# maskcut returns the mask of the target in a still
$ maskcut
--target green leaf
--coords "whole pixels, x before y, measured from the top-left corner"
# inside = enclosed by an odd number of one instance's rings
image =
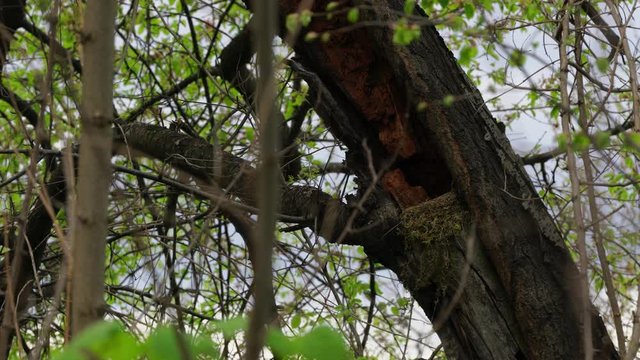
[[[464,13],[467,18],[470,19],[474,16],[475,12],[475,6],[471,3],[465,3],[464,6]]]
[[[442,102],[445,107],[449,107],[452,106],[455,100],[455,97],[452,95],[446,95],[442,100]]]
[[[393,42],[396,44],[404,46],[409,44],[413,41],[419,38],[421,33],[420,31],[420,27],[414,24],[409,24],[406,19],[402,18],[395,25],[394,29]]]
[[[525,6],[524,13],[526,19],[531,21],[534,20],[539,13],[539,11],[538,7],[534,2],[530,2]]]
[[[581,133],[574,135],[573,142],[573,144],[574,150],[578,152],[583,151],[588,149],[590,145],[590,141],[589,137],[585,134]]]
[[[358,21],[359,17],[359,9],[356,7],[354,7],[350,9],[347,14],[347,20],[351,23],[355,23]]]
[[[562,151],[566,151],[568,144],[567,137],[563,134],[559,134],[556,136],[556,140],[558,144],[558,146]]]
[[[415,0],[405,0],[404,5],[404,13],[408,15],[411,15],[413,12],[415,8],[416,2],[415,4]]]
[[[596,66],[598,70],[602,73],[608,72],[607,71],[609,67],[609,59],[606,57],[598,57],[596,60]]]
[[[178,343],[177,334],[176,330],[168,327],[163,327],[158,329],[150,336],[145,344],[146,352],[147,355],[150,360],[179,360],[183,358],[181,349]]]
[[[311,330],[308,334],[301,336],[288,338],[279,331],[270,331],[267,337],[267,343],[274,354],[282,358],[288,358],[301,355],[304,359],[329,360],[353,359],[353,355],[349,350],[342,336],[334,330],[325,326],[320,326]]]
[[[406,297],[402,297],[398,299],[398,306],[400,306],[402,308],[406,308],[409,304],[411,300],[411,299]]]
[[[460,51],[459,61],[460,65],[464,66],[468,66],[475,57],[477,55],[478,51],[476,47],[468,46],[464,46]]]
[[[340,3],[336,1],[332,1],[327,4],[325,8],[327,12],[328,11],[332,11],[336,9],[340,4]]]
[[[535,108],[537,104],[537,100],[540,98],[540,94],[536,91],[531,91],[529,92],[528,92],[527,96],[529,99],[529,106],[533,108],[534,106]]]
[[[640,133],[626,133],[623,137],[623,141],[624,145],[630,148],[631,150],[640,151]],[[634,168],[632,159],[631,158],[627,158],[630,160],[626,160],[630,163],[626,165],[630,168]]]
[[[54,356],[53,359],[60,360],[78,360],[87,358],[87,353],[92,354],[99,355],[103,358],[120,359],[137,359],[142,353],[142,348],[132,335],[126,332],[119,324],[112,322],[99,322],[80,333],[65,350]]]
[[[294,32],[297,31],[300,21],[299,17],[300,17],[298,13],[292,13],[287,16],[285,22],[286,29],[290,32]]]
[[[199,355],[205,358],[218,359],[220,355],[217,347],[209,337],[205,336],[201,336],[193,340],[192,350],[197,357]]]
[[[282,358],[288,358],[298,353],[299,349],[297,348],[297,344],[294,344],[289,338],[284,335],[279,331],[270,331],[267,337],[267,343],[272,352]]]
[[[233,337],[239,332],[246,329],[247,325],[246,319],[241,317],[231,319],[227,320],[218,322],[215,325],[216,330],[222,332],[226,339]]]
[[[249,126],[245,126],[247,127],[244,127],[244,130],[246,138],[251,142],[254,141],[255,137],[255,132],[253,128]]]
[[[447,7],[449,3],[449,0],[438,0],[439,5],[440,4],[443,9]]]
[[[316,32],[310,31],[305,36],[304,40],[308,42],[310,42],[316,40],[319,36],[320,35]]]
[[[310,359],[323,360],[330,360],[353,359],[353,355],[348,349],[341,335],[328,327],[324,326],[321,326],[314,329],[308,334],[300,338],[295,340],[295,342],[300,350],[300,354]]]
[[[301,324],[302,316],[298,313],[294,315],[291,320],[291,327],[294,328],[299,328]]]
[[[526,61],[526,57],[523,51],[517,49],[510,53],[509,63],[514,66],[520,67],[524,66],[524,65]]]
[[[306,9],[304,10],[303,10],[300,16],[300,23],[301,23],[303,27],[307,27],[310,23],[311,22],[313,13],[310,10]]]
[[[557,118],[559,116],[560,112],[560,105],[558,104],[554,104],[550,112],[550,116],[553,118]]]
[[[609,146],[610,145],[610,141],[611,133],[607,131],[603,131],[601,132],[597,132],[593,135],[594,139],[594,143],[595,147],[599,149],[603,149]]]
[[[430,13],[434,4],[434,0],[421,0],[420,2],[420,6],[428,13]]]
[[[445,23],[445,24],[451,28],[452,29],[458,31],[462,29],[466,25],[465,21],[462,17],[456,16],[451,18]]]

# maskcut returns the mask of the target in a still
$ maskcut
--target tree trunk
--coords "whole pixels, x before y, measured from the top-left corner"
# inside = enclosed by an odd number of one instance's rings
[[[84,70],[82,78],[82,130],[80,144],[80,155],[78,175],[77,198],[71,209],[73,216],[71,224],[72,239],[71,278],[71,315],[72,334],[77,334],[92,323],[101,319],[104,311],[104,282],[109,193],[112,171],[111,167],[112,137],[111,125],[113,118],[113,75],[116,2],[94,0],[88,2],[84,17],[83,40]]]
[[[387,228],[382,239],[361,238],[360,242],[370,256],[395,271],[436,326],[449,358],[500,359],[583,359],[582,335],[577,270],[559,232],[536,193],[522,165],[485,105],[479,93],[466,76],[434,27],[423,27],[421,38],[407,46],[394,46],[392,26],[374,26],[346,31],[334,31],[349,24],[346,19],[337,16],[330,19],[318,16],[305,30],[331,34],[328,42],[296,41],[297,70],[310,85],[315,108],[334,134],[348,147],[347,164],[357,175],[362,194],[378,179],[381,183],[371,200],[365,200],[371,214],[392,198],[401,213],[400,226]],[[362,6],[359,19],[392,25],[403,12],[403,1],[368,0],[351,4]],[[592,308],[593,345],[596,359],[614,359],[618,357],[597,311]],[[294,0],[280,0],[282,15],[298,11],[300,4]],[[384,174],[380,179],[368,173],[369,160]],[[328,1],[315,1],[312,10],[322,13]],[[362,214],[357,223],[364,226],[372,219]],[[454,99],[453,105],[444,98]]]

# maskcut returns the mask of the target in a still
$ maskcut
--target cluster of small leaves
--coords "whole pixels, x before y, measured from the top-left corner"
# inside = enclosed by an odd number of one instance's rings
[[[116,359],[121,360],[133,360],[143,357],[150,360],[208,359],[220,359],[220,346],[214,339],[214,333],[221,333],[225,339],[236,337],[246,329],[246,321],[240,318],[216,323],[214,331],[196,336],[191,336],[177,331],[175,327],[163,326],[150,331],[148,335],[140,341],[116,322],[100,322],[83,331],[66,347],[53,355],[52,360]],[[305,335],[288,337],[278,331],[271,330],[266,341],[270,351],[282,358],[293,358],[315,360],[344,360],[353,359],[353,355],[349,350],[340,334],[326,326],[318,326]]]

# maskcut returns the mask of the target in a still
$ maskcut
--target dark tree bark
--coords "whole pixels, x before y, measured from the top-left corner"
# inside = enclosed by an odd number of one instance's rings
[[[19,322],[19,316],[24,310],[33,286],[34,273],[32,264],[40,264],[45,252],[47,240],[51,233],[53,222],[50,212],[57,213],[64,205],[66,198],[65,179],[62,164],[55,164],[47,183],[45,192],[50,200],[51,209],[48,209],[44,202],[38,199],[29,213],[25,227],[26,231],[24,238],[18,237],[10,247],[11,253],[6,256],[0,264],[2,271],[9,270],[3,274],[2,282],[2,292],[0,296],[2,323],[0,330],[0,358],[7,358],[15,332],[15,324]],[[18,296],[19,292],[23,296]]]
[[[0,69],[1,71],[6,60],[6,56],[10,48],[10,43],[16,30],[23,26],[25,17],[24,8],[24,0],[0,0]]]
[[[583,359],[582,335],[577,270],[559,232],[536,193],[518,158],[486,107],[479,93],[466,76],[434,27],[423,27],[421,37],[407,47],[393,45],[391,26],[378,26],[345,31],[338,30],[348,25],[347,19],[318,17],[307,27],[311,31],[332,34],[328,42],[297,42],[294,46],[299,65],[295,65],[312,89],[315,108],[335,136],[348,146],[347,164],[358,177],[362,195],[375,179],[368,174],[367,164],[371,159],[378,170],[385,171],[376,195],[366,202],[370,211],[393,200],[400,214],[398,230],[382,229],[383,239],[360,238],[360,243],[371,257],[394,270],[435,324],[449,358],[504,359]],[[403,11],[403,1],[354,1],[352,5],[364,5],[361,18],[391,25]],[[597,311],[592,308],[593,345],[596,359],[613,359],[618,357]],[[298,11],[300,3],[294,0],[281,0],[281,16]],[[476,251],[471,255],[464,237],[476,239]],[[322,12],[328,1],[314,1],[312,10]],[[372,221],[365,215],[358,217],[357,224],[363,226]],[[446,107],[444,98],[453,95],[454,104]],[[470,271],[465,271],[466,258],[472,259]]]

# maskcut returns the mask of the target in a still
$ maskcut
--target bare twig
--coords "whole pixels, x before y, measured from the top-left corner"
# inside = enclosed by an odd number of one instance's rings
[[[636,298],[636,307],[635,311],[633,315],[633,328],[631,338],[628,344],[628,352],[626,355],[625,360],[632,360],[636,358],[636,355],[640,347],[640,295]],[[639,284],[637,288],[637,293],[640,294],[640,284]]]
[[[577,227],[576,229],[578,250],[580,257],[580,293],[579,295],[581,308],[580,317],[582,321],[582,328],[584,359],[591,360],[593,356],[593,348],[591,328],[591,305],[589,295],[588,260],[586,246],[586,240],[585,225],[581,202],[580,183],[576,158],[572,146],[568,146],[567,153],[567,161],[571,185],[571,191],[573,202],[573,207],[574,221]],[[565,5],[562,21],[563,26],[559,43],[560,71],[560,80],[562,116],[562,132],[567,139],[571,139],[570,115],[571,115],[569,91],[568,69],[567,43],[569,35],[569,12],[573,6],[573,0],[568,0]]]
[[[602,239],[602,235],[599,221],[594,221],[598,216],[599,210],[596,200],[594,187],[592,184],[594,180],[592,165],[588,150],[583,150],[580,155],[583,163],[587,188],[589,211],[593,228],[593,234],[600,265],[602,270],[607,295],[613,314],[614,325],[616,330],[619,351],[623,357],[625,353],[625,341],[621,318],[621,313],[616,296],[616,291],[613,283],[613,279],[607,258],[606,250],[603,245]],[[582,73],[578,72],[576,75],[576,82],[579,111],[579,122],[582,129],[585,133],[588,133],[588,123],[584,84]],[[574,13],[576,32],[575,58],[578,65],[581,61],[583,41],[583,34],[581,14],[579,10]]]
[[[626,31],[627,29],[628,23],[623,23],[620,13],[618,9],[618,5],[614,4],[612,0],[604,0],[611,12],[613,18],[620,33],[622,48],[623,53],[626,55],[629,71],[629,80],[632,93],[632,113],[635,132],[640,132],[640,91],[638,88],[638,75],[636,67],[636,59],[631,51]],[[634,17],[630,16],[628,20],[629,22]]]

